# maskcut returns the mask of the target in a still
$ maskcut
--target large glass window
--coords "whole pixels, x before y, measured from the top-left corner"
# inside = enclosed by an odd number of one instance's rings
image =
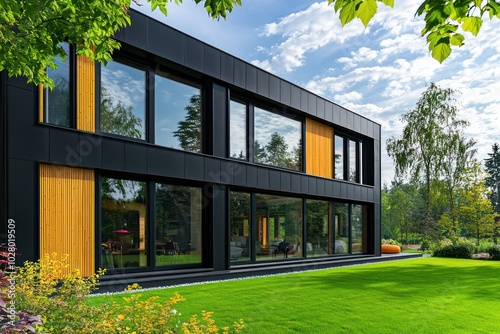
[[[349,248],[350,242],[349,243],[350,238],[349,219],[349,205],[342,203],[334,203],[335,211],[335,235],[334,254],[345,254],[350,252]]]
[[[257,239],[255,243],[256,260],[271,260],[280,257],[302,257],[302,199],[270,195],[256,194],[256,217],[255,226]]]
[[[339,179],[344,179],[344,138],[339,136],[335,136],[335,156],[334,154],[335,162],[335,167],[334,178]]]
[[[202,152],[202,115],[201,92],[200,88],[192,84],[183,83],[175,78],[169,78],[159,75],[155,75],[155,144],[198,153]]]
[[[155,245],[156,253],[156,266],[163,266],[181,264],[201,263],[202,259],[202,203],[201,188],[179,186],[164,184],[157,184],[155,191],[155,209],[156,241]]]
[[[307,226],[307,232],[306,253],[307,257],[321,256],[331,254],[333,254],[333,232],[334,228],[331,217],[331,203],[327,201],[315,200],[307,200],[307,214],[306,218]]]
[[[230,256],[231,262],[238,262],[250,260],[251,251],[250,244],[250,227],[249,223],[250,211],[250,193],[231,192],[230,195],[230,246]]]
[[[357,182],[358,180],[357,159],[357,142],[352,140],[349,140],[349,181]]]
[[[366,210],[366,206],[360,205],[352,205],[351,208],[352,240],[352,253],[363,253],[367,251],[366,239],[367,219]]]
[[[66,59],[64,62],[60,57],[56,57],[55,61],[57,68],[55,69],[47,68],[47,75],[54,81],[55,85],[53,89],[44,88],[44,122],[67,127],[72,127],[71,94],[71,60],[70,47],[68,43],[62,43],[61,46],[64,50],[66,54]]]
[[[146,139],[146,71],[114,61],[109,61],[106,66],[101,66],[101,72],[100,127],[101,131],[122,136],[140,139]]]
[[[230,141],[229,145],[230,149],[230,157],[238,159],[247,159],[247,108],[245,104],[231,100],[230,103]]]
[[[101,178],[101,215],[102,219],[101,230],[102,249],[101,262],[102,267],[110,269],[129,267],[143,267],[148,265],[147,256],[148,243],[147,236],[147,225],[146,186],[145,182],[134,181],[122,179],[108,178]]]
[[[279,167],[300,170],[302,169],[302,123],[298,121],[255,107],[254,112],[254,162],[267,164]]]

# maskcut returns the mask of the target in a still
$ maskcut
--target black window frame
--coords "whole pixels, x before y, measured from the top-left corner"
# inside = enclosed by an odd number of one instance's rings
[[[76,98],[77,100],[76,85],[77,76],[76,71],[76,47],[68,42],[61,42],[69,45],[69,50],[66,61],[69,61],[69,83],[68,81],[69,89],[69,126],[62,125],[54,123],[47,121],[48,117],[48,95],[50,88],[42,86],[41,90],[42,90],[40,98],[42,99],[42,119],[38,121],[44,124],[58,127],[74,129],[76,128]]]

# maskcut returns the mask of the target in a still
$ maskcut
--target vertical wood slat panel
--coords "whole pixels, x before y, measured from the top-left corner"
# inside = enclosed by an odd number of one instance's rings
[[[77,73],[76,78],[77,97],[76,101],[77,105],[77,129],[91,132],[95,132],[95,114],[95,103],[96,99],[95,95],[95,62],[86,56],[82,55],[77,57]]]
[[[333,178],[333,128],[310,119],[306,119],[306,173],[317,176],[329,178]]]
[[[92,275],[95,270],[95,248],[94,213],[95,207],[94,186],[94,171],[82,169],[48,165],[40,164],[40,256],[56,252],[59,256],[69,253],[70,268],[79,268],[84,276]]]

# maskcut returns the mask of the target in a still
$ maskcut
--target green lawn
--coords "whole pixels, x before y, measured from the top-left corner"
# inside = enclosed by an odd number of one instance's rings
[[[157,295],[167,299],[177,290],[187,301],[178,304],[177,310],[186,317],[204,310],[215,312],[213,317],[219,325],[227,325],[242,317],[247,325],[246,333],[431,333],[500,333],[500,262],[441,258],[420,258],[291,274],[155,290],[140,291],[143,297]],[[105,303],[111,298],[120,301],[124,295],[91,297],[91,302],[96,304]]]

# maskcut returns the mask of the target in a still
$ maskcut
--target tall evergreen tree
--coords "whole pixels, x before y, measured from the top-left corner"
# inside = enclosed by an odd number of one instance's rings
[[[201,95],[193,95],[190,99],[190,103],[184,108],[187,112],[184,120],[178,123],[178,130],[174,132],[174,136],[178,138],[181,148],[187,151],[194,152],[201,152],[202,148],[201,141],[202,141],[201,134]]]
[[[488,153],[489,157],[488,159],[485,159],[485,168],[488,175],[485,179],[486,186],[487,186],[490,192],[489,198],[494,210],[497,214],[495,223],[495,227],[493,233],[494,242],[496,243],[500,233],[498,226],[500,225],[500,205],[500,146],[496,143],[492,145],[492,153]]]
[[[276,166],[281,167],[288,168],[292,161],[290,153],[288,151],[288,145],[285,140],[286,139],[277,132],[274,132],[271,136],[271,138],[265,148],[267,153],[267,163]]]

